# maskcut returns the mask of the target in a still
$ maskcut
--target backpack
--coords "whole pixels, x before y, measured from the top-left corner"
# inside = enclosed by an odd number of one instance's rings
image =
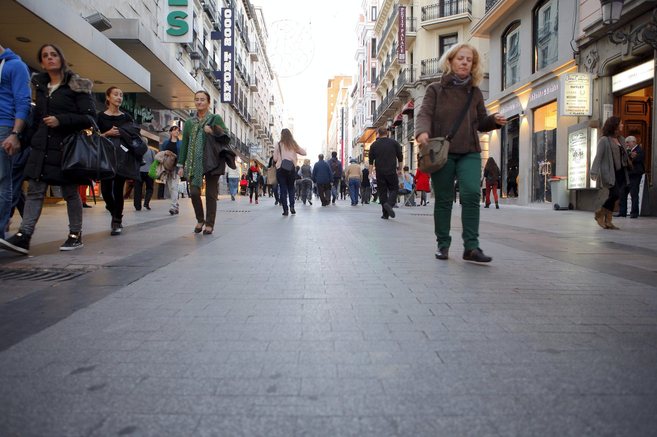
[[[330,162],[331,169],[334,178],[339,178],[340,176],[340,170],[339,161],[336,159],[331,159]]]

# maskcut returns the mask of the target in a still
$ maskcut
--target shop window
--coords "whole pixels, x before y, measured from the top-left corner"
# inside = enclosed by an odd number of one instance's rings
[[[458,43],[458,34],[451,34],[449,35],[443,35],[439,37],[439,58],[452,47]]]
[[[519,70],[520,48],[519,38],[520,30],[520,22],[516,21],[509,26],[502,36],[502,60],[502,89],[508,88],[519,81]]]
[[[533,19],[534,58],[534,71],[540,70],[557,61],[558,57],[558,0],[543,0],[538,4],[534,10]]]
[[[556,165],[556,145],[558,113],[558,106],[556,101],[538,108],[534,111],[533,118],[533,144],[531,168],[532,182],[532,196],[531,200],[535,202],[552,202],[549,180],[550,176],[559,175]]]
[[[371,21],[376,21],[377,19],[377,6],[372,6],[371,9]]]

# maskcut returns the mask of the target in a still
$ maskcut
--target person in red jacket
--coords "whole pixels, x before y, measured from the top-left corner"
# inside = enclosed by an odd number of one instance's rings
[[[421,197],[420,206],[428,204],[427,199],[427,195],[430,191],[430,178],[429,174],[422,172],[419,168],[416,170],[415,181],[416,187],[416,191],[421,193]]]
[[[258,186],[260,181],[261,175],[260,170],[258,165],[255,161],[251,161],[251,164],[247,174],[247,178],[248,182],[250,203],[252,203],[254,194],[255,194],[255,203],[258,204]]]

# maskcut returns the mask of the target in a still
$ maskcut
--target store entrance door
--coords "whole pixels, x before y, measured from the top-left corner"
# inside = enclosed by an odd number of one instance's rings
[[[518,197],[519,154],[519,136],[520,118],[517,116],[508,120],[507,124],[502,130],[502,140],[501,167],[502,184],[501,188],[503,197]]]
[[[652,181],[651,174],[652,151],[651,148],[652,141],[651,134],[651,128],[650,124],[652,115],[652,103],[653,87],[649,86],[618,97],[616,99],[618,113],[625,127],[623,134],[627,137],[631,135],[637,137],[637,142],[643,148],[645,155],[644,163],[646,172],[646,177],[648,181]]]

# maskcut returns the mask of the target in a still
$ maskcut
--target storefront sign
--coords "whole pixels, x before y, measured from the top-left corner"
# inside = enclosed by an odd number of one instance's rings
[[[193,1],[189,0],[167,0],[164,4],[162,9],[164,16],[164,22],[166,22],[166,30],[163,36],[163,42],[169,43],[173,42],[178,43],[189,43],[193,42],[192,24],[193,16]]]
[[[592,93],[591,89],[592,75],[588,73],[568,73],[562,75],[560,79],[561,81],[560,87],[561,91],[560,98],[560,115],[565,116],[592,116]]]
[[[221,93],[221,103],[234,103],[234,70],[235,66],[234,57],[234,16],[232,8],[222,8],[221,12],[223,31],[221,42],[222,52],[222,71],[220,79],[222,84]]]
[[[654,60],[650,60],[650,61],[620,73],[612,76],[612,92],[616,92],[648,80],[653,80],[654,76]]]
[[[596,182],[590,179],[590,168],[595,155],[597,144],[597,129],[589,127],[589,122],[587,121],[568,128],[568,166],[567,189],[584,189],[596,187]]]
[[[558,79],[554,79],[545,84],[544,85],[532,90],[528,102],[528,108],[532,108],[538,106],[540,106],[557,98],[559,89],[559,83]]]
[[[507,118],[518,114],[522,111],[522,107],[518,98],[514,98],[507,102],[501,103],[499,109],[499,113],[503,115]]]
[[[582,189],[587,188],[588,170],[588,128],[584,128],[568,134],[568,189]]]
[[[404,6],[399,6],[398,21],[398,46],[397,50],[398,62],[400,64],[406,64],[406,7]]]

